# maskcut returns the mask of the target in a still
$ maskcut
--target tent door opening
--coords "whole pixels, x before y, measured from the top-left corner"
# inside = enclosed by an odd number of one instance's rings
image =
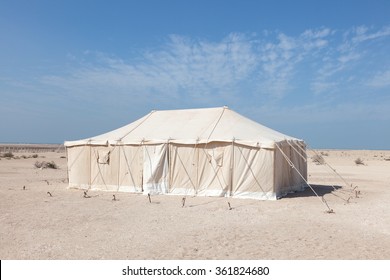
[[[155,145],[143,146],[144,155],[143,172],[143,190],[144,194],[163,194],[168,192],[168,161],[167,144],[163,144],[161,145]]]

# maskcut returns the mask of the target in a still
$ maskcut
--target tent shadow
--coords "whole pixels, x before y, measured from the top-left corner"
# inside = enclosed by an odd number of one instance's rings
[[[323,185],[321,185],[311,184],[311,186],[318,195],[319,196],[323,196],[331,193],[342,188],[341,186]],[[316,195],[310,187],[306,187],[303,191],[299,191],[287,194],[287,195],[282,198],[282,199],[289,198],[296,198],[309,197],[316,196]]]

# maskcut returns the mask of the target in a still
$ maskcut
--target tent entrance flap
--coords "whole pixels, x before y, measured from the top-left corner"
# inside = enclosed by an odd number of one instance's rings
[[[144,155],[143,174],[143,188],[144,194],[163,194],[168,192],[168,161],[167,144],[162,144],[160,145],[153,145],[143,146]]]

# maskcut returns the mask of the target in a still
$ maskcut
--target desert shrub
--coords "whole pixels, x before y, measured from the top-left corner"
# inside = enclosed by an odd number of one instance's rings
[[[12,152],[7,152],[3,154],[2,157],[7,158],[13,158],[14,156]]]
[[[355,161],[355,164],[358,165],[364,165],[364,163],[362,159],[361,158],[357,158]]]
[[[330,155],[326,152],[321,152],[321,155],[324,156],[328,156]]]
[[[312,156],[312,161],[318,165],[326,164],[325,163],[325,162],[324,158],[320,155],[316,154],[317,155]]]
[[[43,167],[43,163],[45,162],[42,162],[36,161],[34,165],[36,168],[42,168]]]
[[[45,169],[45,168],[58,169],[58,167],[54,161],[48,162],[44,161],[38,162],[40,161],[36,161],[34,165],[36,168]]]
[[[46,164],[46,168],[57,169],[58,169],[58,167],[54,161],[50,161],[52,162],[47,162]]]
[[[34,154],[33,153],[32,158],[38,158],[38,154]]]

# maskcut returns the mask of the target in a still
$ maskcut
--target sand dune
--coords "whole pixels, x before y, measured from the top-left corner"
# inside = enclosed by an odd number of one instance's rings
[[[150,204],[147,196],[125,193],[89,192],[90,198],[84,198],[82,191],[67,189],[66,153],[60,150],[56,152],[40,152],[36,158],[26,151],[14,153],[19,159],[0,158],[0,259],[390,259],[390,151],[319,150],[325,160],[344,178],[348,185],[325,165],[318,165],[309,160],[309,181],[317,193],[324,198],[335,213],[331,214],[326,213],[327,208],[320,199],[309,189],[303,192],[289,195],[277,201],[264,201],[208,197],[188,197],[183,208],[181,196],[153,196]],[[39,169],[33,166],[36,161],[55,162],[60,169]],[[354,164],[357,158],[361,159],[365,165]],[[360,193],[350,192],[356,186]],[[114,193],[117,200],[112,201]],[[230,211],[227,202],[232,206]]]

